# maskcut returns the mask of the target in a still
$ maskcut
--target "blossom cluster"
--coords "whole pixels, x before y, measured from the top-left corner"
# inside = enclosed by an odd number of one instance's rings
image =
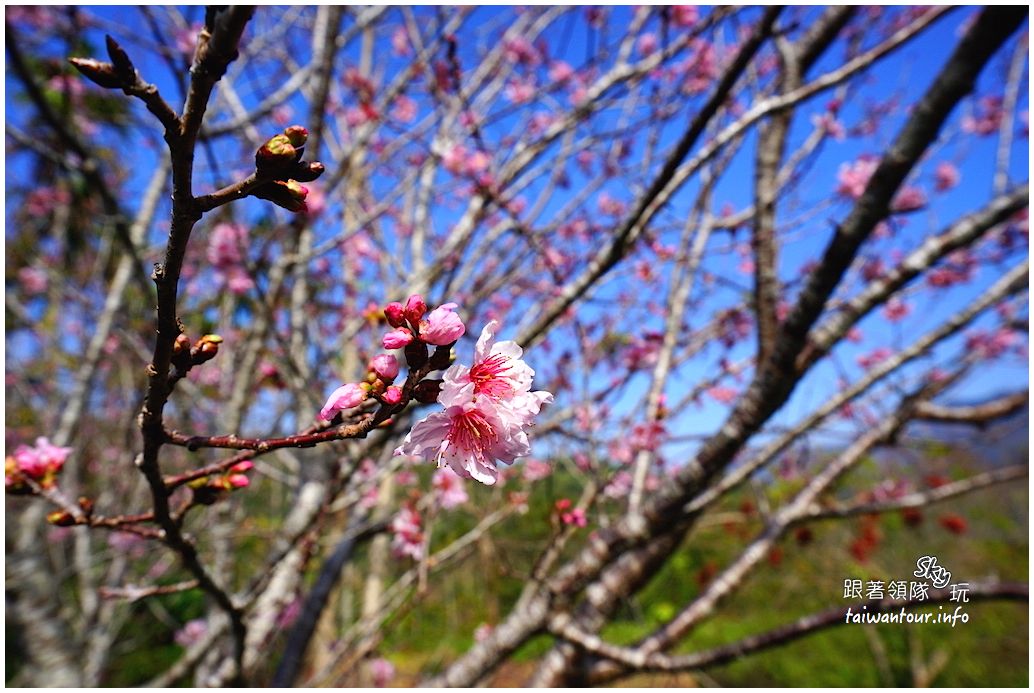
[[[57,476],[71,452],[72,448],[55,446],[45,437],[38,437],[35,446],[19,445],[12,456],[7,456],[5,460],[5,489],[13,493],[30,492],[26,481],[31,479],[43,488],[50,488],[55,485]]]
[[[475,348],[474,363],[469,367],[459,364],[453,365],[445,372],[441,391],[437,400],[445,409],[429,415],[416,424],[394,453],[418,456],[435,461],[439,467],[448,466],[459,475],[490,485],[499,479],[497,460],[508,464],[531,452],[527,432],[542,405],[552,402],[553,394],[543,391],[531,392],[534,371],[522,360],[523,350],[513,341],[495,341],[499,323],[493,320],[485,326]]]
[[[472,478],[484,484],[494,484],[500,476],[495,461],[509,463],[530,453],[528,431],[543,404],[552,402],[552,393],[531,390],[534,371],[522,360],[523,350],[514,341],[496,341],[497,320],[486,325],[476,345],[473,365],[467,366],[457,364],[447,368],[441,380],[423,380],[412,385],[412,396],[424,403],[435,401],[445,407],[418,422],[395,452],[435,461],[439,468],[448,467],[461,478]],[[405,305],[394,301],[384,308],[384,317],[393,329],[382,337],[384,349],[403,349],[411,374],[428,363],[427,346],[438,347],[429,363],[436,370],[447,367],[450,359],[439,359],[439,354],[449,355],[452,346],[467,331],[452,302],[444,304],[430,311],[421,295],[411,295]],[[382,354],[371,360],[365,382],[344,384],[332,393],[320,413],[320,419],[331,420],[341,411],[358,407],[371,396],[392,407],[402,403],[403,389],[391,384],[400,372],[398,360],[393,354]],[[466,494],[448,477],[437,476],[436,485],[451,505],[463,502]]]

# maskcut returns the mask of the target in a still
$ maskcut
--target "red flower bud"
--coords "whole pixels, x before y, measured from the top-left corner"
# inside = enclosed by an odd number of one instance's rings
[[[423,298],[418,294],[414,294],[408,298],[405,308],[405,316],[412,324],[417,325],[427,310],[427,306]]]
[[[404,310],[402,304],[398,302],[390,302],[384,309],[384,314],[387,321],[391,327],[397,328],[402,326],[405,321]]]

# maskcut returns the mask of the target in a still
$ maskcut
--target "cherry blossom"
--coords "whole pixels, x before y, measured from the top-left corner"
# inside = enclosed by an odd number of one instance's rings
[[[472,478],[486,484],[494,484],[499,476],[494,462],[498,460],[508,464],[531,451],[526,431],[543,404],[552,403],[553,395],[545,391],[530,392],[534,371],[521,360],[524,351],[513,341],[495,341],[498,321],[491,321],[483,330],[475,349],[474,363],[470,368],[456,363],[446,371],[437,401],[446,409],[430,415],[416,424],[396,453],[413,455],[436,461],[439,467],[448,465],[461,476]],[[445,304],[449,310],[455,304]]]
[[[464,488],[464,480],[450,468],[444,467],[437,470],[432,478],[432,485],[436,492],[438,501],[443,509],[452,509],[467,502],[469,498]]]
[[[446,303],[430,312],[426,320],[420,322],[420,339],[426,343],[439,346],[448,345],[458,340],[465,332],[465,327],[461,319],[453,310],[457,304],[453,303]]]
[[[392,549],[394,554],[399,557],[408,556],[415,560],[420,560],[424,554],[424,537],[420,515],[412,508],[407,506],[402,508],[391,522],[390,529],[393,535],[392,542]]]
[[[870,178],[877,168],[878,163],[874,158],[863,157],[854,162],[841,164],[837,175],[838,184],[836,190],[838,194],[849,199],[856,200],[862,196]]]
[[[320,418],[329,421],[340,411],[353,408],[361,404],[367,395],[367,391],[357,384],[353,383],[348,383],[340,387],[333,392],[320,412]]]

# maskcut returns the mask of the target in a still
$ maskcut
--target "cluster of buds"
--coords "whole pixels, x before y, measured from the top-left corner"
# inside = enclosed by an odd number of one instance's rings
[[[572,500],[565,498],[556,501],[555,506],[556,513],[560,520],[565,525],[571,525],[579,527],[587,527],[587,518],[584,509],[576,507],[572,508]]]
[[[255,160],[257,176],[261,179],[271,179],[254,188],[250,194],[270,201],[292,212],[307,212],[306,201],[309,190],[300,183],[315,181],[325,170],[324,164],[317,162],[306,162],[301,160],[308,135],[306,128],[298,125],[287,127],[282,133],[272,137],[256,151]]]
[[[219,346],[224,340],[217,334],[206,334],[192,344],[190,339],[186,334],[180,333],[173,344],[172,362],[177,371],[178,375],[182,376],[194,366],[199,365],[212,359],[218,354]]]
[[[447,303],[429,312],[422,296],[413,294],[404,306],[397,302],[389,303],[384,310],[384,316],[393,330],[384,335],[382,342],[384,349],[403,349],[407,364],[412,371],[429,365],[432,370],[444,370],[455,360],[451,348],[465,331],[464,323],[453,310],[457,304]],[[373,358],[369,364],[365,380],[358,383],[346,383],[332,393],[320,413],[320,418],[327,421],[333,420],[338,412],[358,407],[370,397],[390,406],[401,404],[403,396],[402,388],[392,385],[400,370],[398,359],[393,355],[384,353]],[[435,403],[441,389],[442,380],[423,380],[414,387],[413,398],[422,403]],[[436,347],[434,354],[429,354],[428,344]]]
[[[18,495],[31,494],[33,490],[29,483],[29,479],[46,490],[56,485],[57,476],[72,450],[71,448],[55,446],[45,437],[39,437],[34,447],[19,444],[13,455],[5,457],[5,488],[8,493]]]
[[[245,460],[234,465],[223,474],[215,476],[207,476],[192,481],[187,484],[193,491],[195,502],[204,505],[210,505],[214,503],[228,492],[249,486],[250,480],[245,473],[253,468],[254,464],[249,460]]]
[[[106,36],[106,46],[111,63],[87,58],[70,58],[69,62],[85,77],[99,86],[109,89],[127,89],[135,85],[140,80],[137,72],[127,53],[121,47],[111,36]]]
[[[320,412],[320,418],[329,421],[335,418],[338,412],[358,407],[371,396],[388,405],[396,405],[402,402],[403,389],[392,384],[398,375],[400,369],[398,361],[395,356],[388,354],[380,354],[370,361],[364,381],[357,383],[346,383],[333,392]]]
[[[422,368],[428,361],[428,344],[437,347],[431,358],[431,366],[434,371],[447,368],[453,360],[452,347],[465,332],[465,326],[454,310],[456,303],[446,303],[427,314],[427,306],[422,296],[415,294],[410,296],[405,305],[398,302],[389,303],[384,310],[386,320],[393,330],[383,336],[382,345],[387,349],[403,348],[409,368]]]

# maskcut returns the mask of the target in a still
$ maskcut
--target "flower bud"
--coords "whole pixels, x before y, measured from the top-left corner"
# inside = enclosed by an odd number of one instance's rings
[[[68,512],[59,510],[48,514],[46,518],[49,523],[61,527],[66,527],[75,525],[77,520]]]
[[[456,307],[456,303],[446,303],[432,311],[425,320],[420,323],[420,339],[429,344],[440,346],[450,345],[458,340],[465,332],[465,327],[459,316],[452,311]]]
[[[370,364],[370,369],[380,379],[387,383],[391,383],[397,376],[399,372],[399,365],[395,356],[388,354],[380,354],[373,359]]]
[[[301,147],[307,142],[308,132],[305,127],[298,125],[288,126],[283,132],[283,135],[287,138],[291,145],[296,148]]]
[[[197,365],[212,359],[217,355],[219,347],[223,340],[219,335],[209,334],[202,337],[196,342],[192,351],[193,363]]]
[[[81,509],[86,517],[89,517],[92,513],[94,506],[94,502],[89,498],[84,496],[78,497],[78,504]]]
[[[106,46],[109,57],[112,62],[114,72],[123,84],[129,85],[137,83],[138,77],[135,68],[127,53],[122,48],[110,35],[106,35]]]
[[[227,477],[227,481],[232,488],[244,488],[250,485],[250,479],[246,476],[242,474],[232,474]]]
[[[417,325],[427,310],[427,306],[423,298],[418,294],[414,294],[408,298],[405,308],[405,316],[412,324]]]
[[[275,135],[258,149],[255,156],[256,168],[260,173],[281,170],[297,161],[299,155],[287,135]]]
[[[254,463],[250,460],[245,460],[234,465],[229,469],[233,472],[242,473],[248,471],[254,468]]]
[[[384,309],[384,314],[387,321],[391,327],[401,327],[404,323],[405,319],[404,310],[402,304],[398,302],[390,302]]]
[[[385,334],[382,340],[382,344],[385,349],[393,349],[405,347],[413,341],[413,335],[411,331],[403,326]]]
[[[274,180],[255,188],[251,194],[259,198],[268,200],[292,212],[303,212],[307,210],[305,199],[309,190],[294,180],[283,181]]]
[[[402,389],[396,386],[389,386],[382,397],[383,402],[390,405],[398,405],[402,400]]]
[[[300,161],[291,171],[291,177],[296,180],[302,182],[311,182],[315,180],[325,172],[325,166],[319,162],[313,162],[309,163]]]
[[[412,369],[418,369],[424,366],[427,361],[428,355],[428,351],[427,347],[424,343],[417,341],[413,341],[406,345],[404,351],[408,366]]]
[[[332,420],[336,414],[340,411],[353,408],[360,405],[365,399],[368,393],[368,389],[364,389],[361,384],[349,383],[340,387],[331,394],[320,413],[320,418],[327,421]]]
[[[173,347],[173,354],[178,355],[189,351],[191,346],[189,337],[185,334],[181,333],[175,339]]]
[[[114,64],[87,58],[70,58],[69,62],[85,77],[99,86],[110,89],[120,88],[124,85],[122,81],[115,71]]]
[[[436,402],[441,391],[443,381],[439,379],[426,379],[419,382],[414,389],[414,398],[421,403],[428,404]]]

